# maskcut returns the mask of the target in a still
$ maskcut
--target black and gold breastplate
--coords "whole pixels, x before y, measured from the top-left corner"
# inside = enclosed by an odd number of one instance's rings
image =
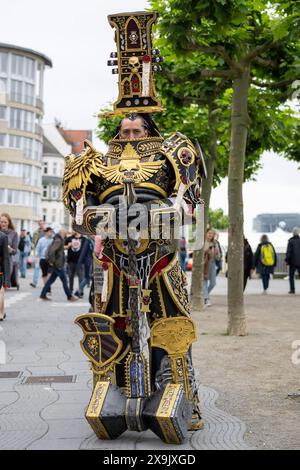
[[[112,199],[123,193],[124,186],[123,181],[125,171],[132,171],[134,175],[135,185],[138,202],[143,202],[158,198],[164,198],[168,196],[168,190],[170,183],[170,165],[166,162],[166,158],[159,152],[163,141],[162,137],[147,137],[149,138],[128,141],[113,139],[109,144],[109,148],[107,153],[103,158],[103,165],[101,169],[101,179],[95,180],[95,187],[100,203],[111,202]]]

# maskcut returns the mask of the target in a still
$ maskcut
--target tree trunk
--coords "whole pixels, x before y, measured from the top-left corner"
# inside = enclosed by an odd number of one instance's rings
[[[217,155],[217,144],[216,121],[216,117],[214,111],[215,107],[213,105],[209,105],[208,114],[208,121],[210,132],[210,142],[209,151],[210,157],[206,162],[207,174],[207,178],[203,180],[202,186],[201,197],[205,201],[204,214],[204,237],[206,234],[206,228],[208,224],[208,216],[213,180],[214,168]],[[193,256],[193,265],[191,287],[191,306],[192,310],[200,311],[203,307],[204,304],[203,291],[204,252],[203,249],[194,251]]]
[[[229,163],[228,186],[229,220],[228,247],[228,329],[227,331],[229,335],[246,335],[246,319],[244,309],[243,284],[244,274],[244,265],[243,260],[244,254],[243,231],[243,199],[242,190],[244,178],[244,167],[246,146],[249,123],[248,108],[249,74],[249,69],[245,68],[240,77],[233,80],[233,93],[231,123],[231,141]]]

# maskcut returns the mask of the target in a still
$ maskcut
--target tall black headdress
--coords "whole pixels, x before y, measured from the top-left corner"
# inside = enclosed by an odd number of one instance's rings
[[[163,111],[162,104],[156,94],[154,79],[154,72],[158,71],[162,68],[160,64],[163,60],[158,49],[153,49],[152,42],[152,27],[159,15],[155,12],[134,12],[132,13],[124,13],[109,15],[108,19],[111,26],[116,29],[115,35],[115,39],[117,47],[117,52],[112,52],[108,65],[117,67],[112,70],[112,74],[118,74],[119,79],[118,83],[119,91],[119,95],[117,100],[113,106],[113,111],[105,114],[109,117],[115,115],[133,113],[150,113]]]

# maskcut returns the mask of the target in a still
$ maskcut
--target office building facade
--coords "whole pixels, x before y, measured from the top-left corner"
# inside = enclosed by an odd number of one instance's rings
[[[43,94],[44,72],[46,67],[52,67],[51,60],[42,54],[33,50],[8,44],[0,43],[0,211],[9,213],[15,224],[17,232],[23,227],[32,232],[36,226],[36,222],[41,218],[42,170],[43,140],[42,120],[43,116]]]

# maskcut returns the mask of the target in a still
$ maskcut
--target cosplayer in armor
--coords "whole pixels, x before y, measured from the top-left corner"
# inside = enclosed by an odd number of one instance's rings
[[[167,443],[182,443],[188,431],[202,428],[197,389],[191,355],[191,345],[196,339],[195,325],[190,316],[186,277],[181,269],[178,254],[178,243],[172,230],[184,212],[194,212],[200,203],[200,188],[203,165],[201,157],[190,140],[178,132],[163,140],[150,114],[163,110],[156,95],[153,76],[162,59],[157,49],[152,49],[151,28],[157,17],[155,12],[141,12],[109,15],[109,22],[116,30],[117,53],[112,53],[109,65],[118,65],[119,83],[119,97],[110,115],[123,115],[120,125],[109,144],[108,152],[103,156],[86,141],[83,154],[67,156],[64,177],[64,203],[73,216],[75,230],[96,238],[101,249],[94,256],[94,279],[93,312],[82,315],[75,320],[85,333],[80,345],[92,364],[94,387],[86,417],[100,439],[114,439],[127,429],[141,431],[149,428]],[[140,213],[138,236],[127,229]]]

